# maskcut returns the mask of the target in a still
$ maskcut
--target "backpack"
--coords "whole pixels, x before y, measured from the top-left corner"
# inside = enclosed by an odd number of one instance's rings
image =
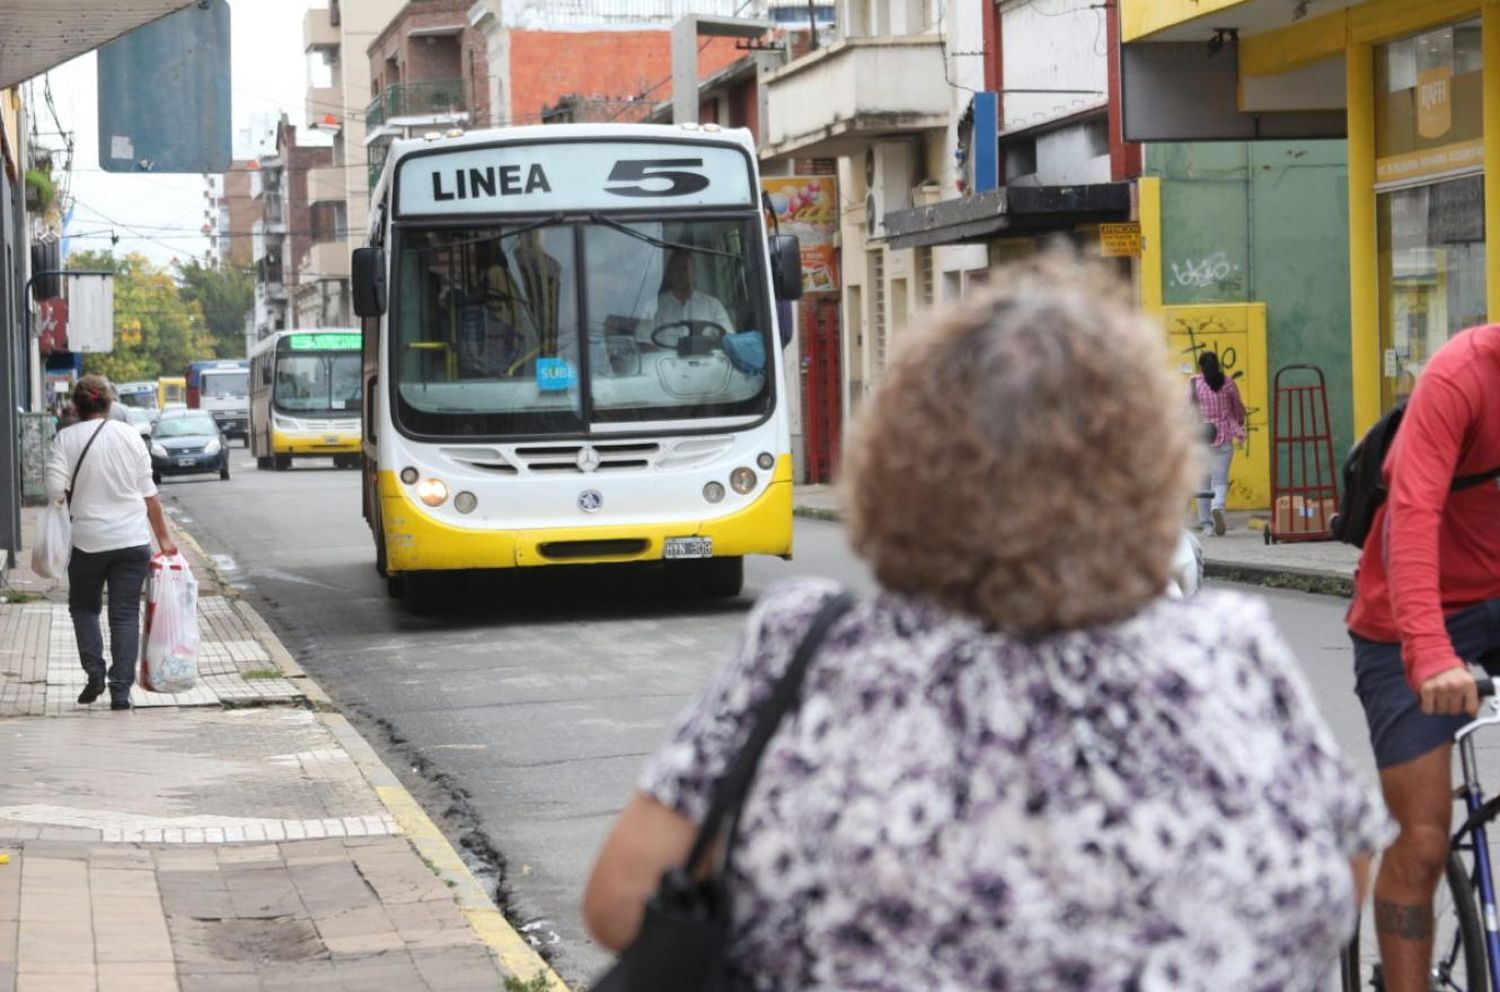
[[[1389,495],[1382,473],[1383,464],[1404,415],[1406,403],[1400,403],[1383,415],[1351,449],[1341,468],[1343,488],[1338,511],[1329,522],[1330,530],[1335,540],[1357,547],[1363,547],[1373,523],[1374,517]],[[1455,492],[1476,486],[1500,476],[1500,467],[1484,472],[1455,478],[1448,491]]]

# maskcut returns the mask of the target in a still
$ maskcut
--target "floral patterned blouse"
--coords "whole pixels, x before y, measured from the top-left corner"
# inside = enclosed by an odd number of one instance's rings
[[[1355,918],[1349,857],[1379,850],[1392,834],[1383,806],[1342,760],[1262,602],[1239,595],[1213,592],[1188,601],[1162,600],[1119,625],[1028,641],[987,632],[978,622],[902,596],[883,593],[859,603],[835,624],[813,662],[797,710],[788,714],[769,746],[743,812],[732,877],[733,960],[739,989],[943,992],[950,990],[1313,990],[1328,972]],[[801,580],[773,589],[752,613],[743,647],[648,765],[640,783],[646,792],[695,821],[703,818],[711,792],[820,605],[836,588],[824,581]]]

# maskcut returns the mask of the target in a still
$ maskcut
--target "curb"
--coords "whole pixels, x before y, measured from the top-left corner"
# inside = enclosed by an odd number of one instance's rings
[[[345,717],[332,712],[319,715],[338,739],[401,828],[404,837],[431,868],[449,886],[472,931],[494,952],[502,967],[515,977],[543,975],[550,990],[570,992],[569,988],[506,919],[431,818]]]
[[[397,823],[406,841],[449,887],[473,933],[493,952],[503,969],[523,981],[542,975],[549,990],[570,992],[569,987],[510,924],[436,824],[374,750],[345,717],[335,712],[320,711],[317,715],[339,741]],[[227,597],[276,664],[313,704],[331,708],[333,702],[294,658],[260,614],[236,591]],[[232,588],[223,582],[213,562],[183,524],[176,523],[177,537],[194,549],[227,592]]]
[[[1204,560],[1204,573],[1206,577],[1245,584],[1347,598],[1352,598],[1354,590],[1353,577],[1336,572],[1292,567],[1274,568],[1265,566],[1209,560]]]
[[[793,516],[802,518],[823,520],[837,522],[841,521],[842,517],[841,512],[835,509],[828,509],[806,506],[793,506]]]

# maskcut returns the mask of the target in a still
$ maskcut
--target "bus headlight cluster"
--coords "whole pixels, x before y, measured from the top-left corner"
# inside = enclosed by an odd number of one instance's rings
[[[454,506],[457,511],[464,514],[471,513],[477,506],[477,498],[474,493],[467,491],[461,491],[454,496]]]
[[[757,457],[757,464],[762,470],[769,471],[775,466],[775,457],[769,452],[762,452]]]
[[[447,486],[440,480],[432,478],[420,479],[415,488],[418,498],[425,504],[431,507],[436,507],[441,505],[447,500],[448,494]]]
[[[419,476],[419,474],[416,468],[409,466],[402,469],[399,476],[402,482],[407,485],[411,485],[415,484]]]
[[[710,503],[717,503],[723,500],[725,493],[724,485],[715,481],[709,481],[703,488],[703,495],[706,501]]]
[[[753,491],[757,482],[757,476],[753,469],[742,466],[732,471],[730,478],[731,488],[740,495],[746,495]]]

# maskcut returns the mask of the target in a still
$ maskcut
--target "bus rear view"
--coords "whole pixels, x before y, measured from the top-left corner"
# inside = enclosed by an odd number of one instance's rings
[[[673,582],[696,594],[735,595],[741,587],[745,554],[791,555],[791,459],[773,281],[784,299],[801,292],[795,238],[766,239],[752,143],[746,132],[710,132],[641,125],[572,125],[469,133],[459,138],[394,144],[377,195],[371,247],[355,253],[355,295],[365,323],[366,514],[391,591],[418,603],[430,595],[431,579],[448,571],[588,563],[664,561]]]

